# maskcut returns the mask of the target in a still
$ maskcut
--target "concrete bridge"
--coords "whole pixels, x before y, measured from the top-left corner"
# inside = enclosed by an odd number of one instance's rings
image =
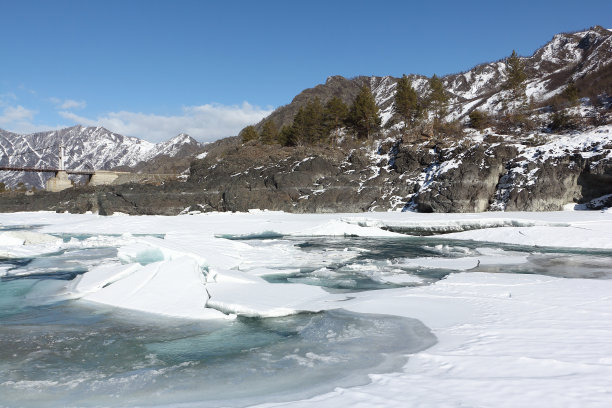
[[[58,157],[59,163],[59,168],[26,168],[20,167],[0,166],[0,171],[40,172],[45,172],[54,173],[54,177],[47,180],[45,187],[47,191],[58,192],[73,187],[73,183],[68,177],[68,175],[74,175],[87,176],[87,184],[94,185],[124,184],[131,182],[158,182],[171,179],[176,179],[178,175],[174,174],[144,174],[105,170],[71,170],[65,169],[64,146],[60,144]]]
[[[160,182],[165,180],[176,179],[178,175],[174,174],[143,174],[126,172],[103,170],[68,170],[56,168],[27,168],[0,166],[0,171],[40,172],[54,173],[54,177],[47,180],[45,186],[46,190],[53,192],[58,192],[73,187],[73,183],[68,177],[68,175],[74,175],[87,176],[87,184],[95,186],[98,185],[123,184],[131,182]]]

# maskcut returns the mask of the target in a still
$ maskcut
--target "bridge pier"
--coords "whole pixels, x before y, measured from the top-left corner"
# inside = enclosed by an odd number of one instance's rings
[[[74,186],[73,181],[68,178],[68,174],[87,177],[87,184],[94,186],[107,185],[116,185],[130,183],[145,183],[162,184],[166,181],[173,180],[177,180],[178,174],[144,174],[118,171],[100,170],[69,170],[54,168],[24,168],[0,166],[0,171],[12,171],[35,172],[53,173],[54,176],[46,181],[45,187],[47,191],[55,192],[59,192]]]
[[[94,186],[101,185],[108,185],[113,183],[120,175],[125,174],[130,174],[126,172],[116,172],[112,171],[96,170],[91,176],[87,184]]]
[[[68,177],[67,171],[62,170],[55,172],[55,176],[47,180],[45,187],[47,191],[56,192],[62,191],[68,188],[73,187],[72,181]]]

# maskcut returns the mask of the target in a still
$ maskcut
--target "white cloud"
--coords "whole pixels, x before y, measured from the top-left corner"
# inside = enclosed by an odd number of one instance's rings
[[[34,117],[38,112],[34,110],[28,109],[20,105],[16,106],[11,106],[5,107],[0,115],[0,127],[15,133],[21,134],[25,134],[61,128],[61,125],[49,126],[51,125],[39,125],[32,123]]]
[[[18,90],[26,92],[32,95],[37,95],[37,92],[34,90],[27,87],[23,84],[22,84],[18,86]]]
[[[5,108],[0,116],[0,124],[3,125],[21,121],[31,120],[37,112],[33,110],[27,109],[20,105],[16,106],[17,107],[9,106]]]
[[[186,133],[200,141],[213,141],[223,137],[237,135],[240,130],[247,125],[256,123],[272,112],[271,108],[260,108],[245,102],[241,105],[204,104],[206,105],[184,107],[181,115],[169,116],[124,111],[116,112],[111,112],[93,119],[78,115],[69,111],[59,111],[61,116],[78,124],[89,126],[102,126],[110,130],[124,135],[137,137],[154,142],[164,141],[181,133]]]
[[[56,105],[58,109],[68,110],[73,109],[84,109],[87,105],[85,101],[78,101],[70,99],[62,100],[58,98],[52,97],[48,99],[52,102],[52,103]]]
[[[10,92],[6,92],[8,93],[4,93],[0,94],[0,106],[7,106],[8,104],[17,100],[17,96],[14,93]]]
[[[63,104],[59,107],[62,109],[83,109],[87,106],[85,101],[65,100]]]

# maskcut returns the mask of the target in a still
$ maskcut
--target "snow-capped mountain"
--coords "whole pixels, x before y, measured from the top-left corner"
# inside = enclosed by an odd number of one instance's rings
[[[604,76],[608,75],[612,65],[612,30],[597,26],[588,30],[574,33],[563,33],[555,35],[552,40],[536,51],[532,56],[521,58],[525,72],[528,76],[526,94],[535,101],[543,101],[563,91],[570,80],[578,84],[581,80],[591,85],[590,76],[604,71]],[[464,119],[471,110],[477,109],[491,113],[497,113],[503,104],[505,92],[502,88],[506,78],[506,62],[502,60],[478,65],[468,71],[445,76],[441,78],[450,99],[447,120]],[[294,98],[290,104],[280,107],[256,126],[259,131],[266,120],[273,119],[279,128],[285,125],[290,125],[299,108],[316,97],[324,103],[334,96],[340,97],[345,103],[351,104],[362,85],[369,85],[381,112],[383,126],[392,118],[395,90],[398,79],[391,76],[362,76],[349,79],[339,76],[332,76],[327,79],[326,83],[305,90]],[[425,96],[429,93],[428,77],[411,74],[412,85],[420,96]]]
[[[40,168],[58,168],[59,144],[65,146],[65,164],[67,169],[76,170],[94,169],[133,168],[140,163],[152,160],[159,156],[178,157],[200,151],[202,145],[186,134],[181,134],[165,142],[156,144],[137,138],[124,136],[100,127],[73,126],[65,129],[22,135],[0,130],[0,166]],[[52,173],[30,173],[1,171],[0,180],[8,187],[15,187],[19,182],[39,188],[43,186],[46,179],[50,177]]]
[[[200,147],[200,145],[192,138],[188,134],[182,133],[177,136],[165,142],[160,143],[155,145],[155,149],[156,153],[155,156],[160,155],[164,155],[168,156],[173,157],[180,153],[187,146],[193,146]]]
[[[601,27],[595,27],[583,32],[556,34],[553,39],[529,57],[521,58],[527,75],[526,94],[535,101],[543,101],[563,91],[569,81],[578,81],[608,66],[612,61],[612,31]],[[467,72],[448,76],[442,79],[446,89],[451,94],[449,119],[461,118],[475,108],[492,113],[498,112],[504,99],[501,87],[506,80],[505,61],[499,61],[480,65]]]

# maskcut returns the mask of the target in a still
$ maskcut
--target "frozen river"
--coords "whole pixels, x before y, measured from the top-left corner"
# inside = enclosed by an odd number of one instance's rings
[[[612,326],[612,214],[575,212],[539,214],[427,215],[419,214],[301,215],[262,212],[250,214],[215,214],[172,217],[108,217],[44,213],[0,214],[0,406],[255,406],[344,406],[360,403],[370,406],[463,406],[467,405],[522,406],[562,405],[607,406],[612,402],[612,390],[605,378],[612,378]]]

